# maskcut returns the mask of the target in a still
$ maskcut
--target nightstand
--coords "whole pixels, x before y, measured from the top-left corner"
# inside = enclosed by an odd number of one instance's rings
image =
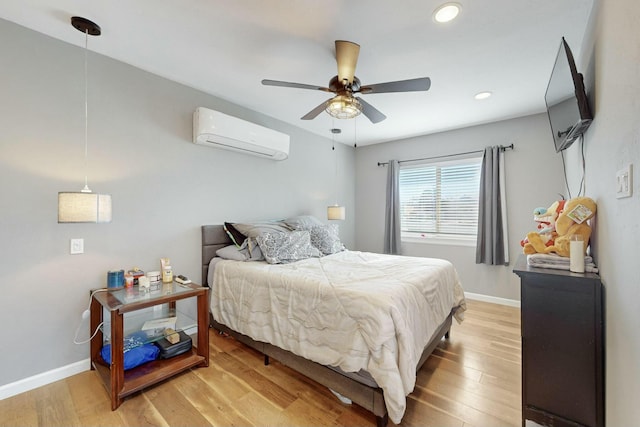
[[[187,285],[174,283],[164,284],[157,290],[141,291],[136,287],[115,289],[96,293],[92,299],[90,309],[90,331],[94,332],[103,321],[103,310],[109,311],[110,317],[111,365],[106,364],[100,354],[104,341],[105,333],[100,329],[91,342],[90,349],[91,369],[97,371],[111,397],[112,410],[117,409],[125,397],[188,369],[195,367],[207,367],[209,362],[208,307],[208,288],[199,286],[192,283]],[[161,359],[124,371],[123,339],[125,335],[125,314],[146,309],[153,311],[152,307],[166,304],[175,310],[176,301],[189,298],[197,298],[197,338],[191,351],[168,359]]]

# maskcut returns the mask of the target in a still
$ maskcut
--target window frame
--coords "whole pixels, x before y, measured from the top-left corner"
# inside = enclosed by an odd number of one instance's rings
[[[468,246],[476,246],[477,240],[477,226],[475,234],[460,234],[440,233],[420,232],[402,231],[403,216],[401,211],[400,215],[401,229],[401,242],[443,245]],[[464,156],[456,156],[456,158],[443,159],[441,158],[427,159],[404,166],[400,164],[400,175],[403,169],[418,168],[422,166],[439,168],[448,166],[470,164],[478,164],[478,186],[476,199],[479,201],[480,185],[481,180],[480,175],[483,156],[481,151],[480,153],[471,153]],[[438,177],[437,187],[442,184]],[[402,192],[401,186],[399,187],[400,195]],[[441,202],[439,197],[437,203]]]

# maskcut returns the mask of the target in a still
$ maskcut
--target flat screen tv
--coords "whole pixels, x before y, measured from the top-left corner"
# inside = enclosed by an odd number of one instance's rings
[[[572,53],[564,38],[561,42],[545,95],[545,102],[557,153],[567,148],[581,135],[586,131],[592,121],[592,117],[584,87],[583,76],[577,71]]]

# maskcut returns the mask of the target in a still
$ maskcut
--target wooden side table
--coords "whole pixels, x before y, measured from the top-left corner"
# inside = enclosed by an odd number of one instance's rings
[[[103,308],[110,312],[111,334],[111,362],[109,366],[100,355],[103,344],[103,334],[101,329],[91,341],[90,349],[91,369],[97,371],[111,397],[112,410],[117,409],[125,397],[192,367],[205,367],[209,365],[208,306],[208,288],[193,284],[184,285],[175,282],[161,286],[160,290],[148,291],[139,291],[137,287],[131,288],[123,288],[96,293],[92,299],[90,307],[90,331],[94,332],[103,321]],[[159,359],[125,371],[124,366],[123,340],[124,336],[124,314],[150,307],[168,303],[173,309],[177,300],[197,297],[197,339],[191,351],[168,359]]]

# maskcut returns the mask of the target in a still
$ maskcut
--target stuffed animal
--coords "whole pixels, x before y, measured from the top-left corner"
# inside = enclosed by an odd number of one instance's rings
[[[531,254],[544,251],[546,247],[554,244],[557,234],[555,228],[555,224],[558,217],[564,208],[565,200],[555,201],[549,208],[540,207],[533,210],[534,221],[538,223],[536,232],[529,233],[520,243],[525,254]]]
[[[549,226],[544,228],[540,231],[528,233],[526,239],[521,242],[524,254],[543,253],[556,253],[561,256],[568,257],[571,237],[575,235],[581,235],[584,242],[585,252],[589,242],[591,231],[591,226],[586,222],[595,215],[597,206],[595,202],[590,198],[586,197],[578,197],[565,202],[563,207],[559,210],[554,222],[553,231],[549,231]],[[544,217],[548,219],[553,218],[553,214],[548,211],[554,208],[555,203],[551,207],[544,212],[538,212],[543,215],[536,215],[537,209],[534,212],[534,218],[540,218]]]

